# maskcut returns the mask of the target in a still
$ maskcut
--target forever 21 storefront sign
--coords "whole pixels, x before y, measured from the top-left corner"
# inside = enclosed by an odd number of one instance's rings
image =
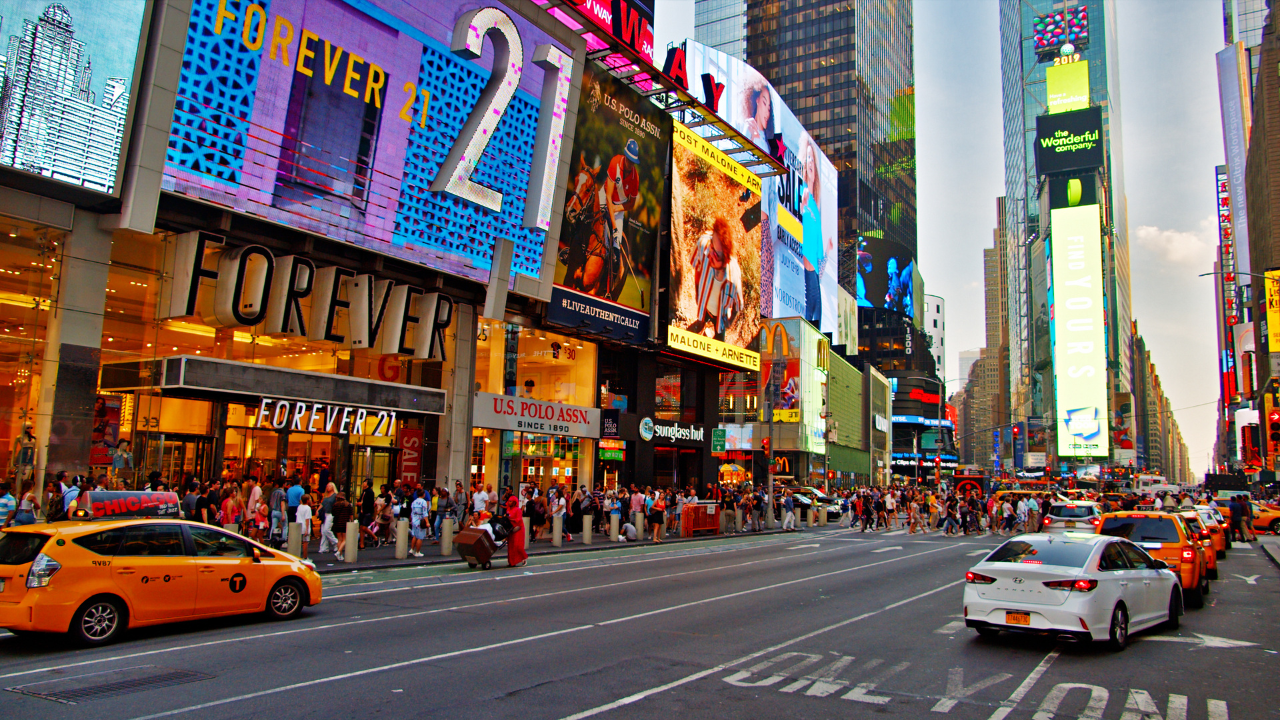
[[[474,399],[473,422],[475,427],[553,435],[563,435],[590,438],[599,438],[601,428],[600,409],[590,408],[489,393],[477,392]]]
[[[287,400],[264,396],[260,401],[255,427],[306,433],[351,434],[362,434],[375,437],[386,437],[395,426],[396,411],[368,409],[349,405]],[[366,428],[366,420],[377,419],[372,429]]]

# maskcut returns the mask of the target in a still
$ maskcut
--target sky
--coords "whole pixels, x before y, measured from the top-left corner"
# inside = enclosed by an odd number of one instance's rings
[[[1221,3],[1208,0],[1117,0],[1123,153],[1129,212],[1133,314],[1149,348],[1188,449],[1192,470],[1203,473],[1214,443],[1217,395],[1212,279],[1196,277],[1211,270],[1216,243],[1214,167],[1224,161],[1213,54],[1223,47]],[[919,257],[927,291],[947,299],[947,367],[957,368],[959,351],[980,347],[984,341],[981,248],[992,246],[996,198],[1004,192],[997,0],[915,0]]]
[[[1214,441],[1218,390],[1212,279],[1196,277],[1211,270],[1216,243],[1214,167],[1224,161],[1214,56],[1223,46],[1221,4],[1218,0],[1117,0],[1122,142],[1131,247],[1132,308],[1173,408],[1195,472],[1205,471]],[[915,53],[917,129],[919,264],[928,291],[947,300],[947,391],[958,388],[959,352],[984,345],[982,249],[991,246],[996,220],[996,202],[1004,187],[998,0],[915,0]],[[655,54],[660,65],[666,44],[692,35],[693,0],[657,0],[655,10]]]

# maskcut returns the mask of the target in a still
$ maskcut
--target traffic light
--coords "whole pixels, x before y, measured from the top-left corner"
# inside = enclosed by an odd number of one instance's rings
[[[1012,434],[1015,439],[1019,436],[1020,432],[1020,426],[1015,424],[1012,428]]]
[[[1272,443],[1280,443],[1280,410],[1272,410],[1268,415],[1268,422],[1269,438]]]

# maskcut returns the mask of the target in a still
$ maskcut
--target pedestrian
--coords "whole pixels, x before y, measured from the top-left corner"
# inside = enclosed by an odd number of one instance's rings
[[[34,482],[31,478],[23,481],[21,490],[19,494],[16,508],[11,521],[12,526],[21,526],[35,523],[35,514],[39,511],[41,506],[34,490]]]
[[[520,499],[513,494],[508,494],[505,503],[506,515],[511,524],[511,531],[507,540],[508,551],[507,555],[508,565],[512,567],[520,567],[526,565],[528,557],[525,546],[524,537],[524,523]]]
[[[0,527],[9,527],[11,524],[17,511],[17,501],[10,491],[11,486],[9,482],[0,482]]]
[[[411,538],[411,546],[408,554],[415,557],[423,557],[424,555],[421,551],[422,545],[427,537],[429,523],[430,507],[429,503],[423,496],[422,489],[414,489],[413,498],[410,504],[410,521],[409,526]]]
[[[784,519],[782,525],[783,531],[791,532],[795,532],[795,504],[792,492],[787,490],[783,499]]]
[[[348,502],[345,492],[338,492],[333,507],[333,527],[336,538],[336,544],[335,555],[339,561],[344,560],[347,537],[347,527],[353,515],[353,506]]]
[[[304,494],[297,509],[296,518],[300,528],[300,557],[304,559],[308,557],[309,544],[311,536],[313,511],[311,507],[312,497],[310,494]]]
[[[224,526],[229,525],[235,525],[238,532],[242,521],[243,509],[240,490],[233,485],[224,490],[225,496],[221,504],[222,522]]]
[[[321,527],[319,553],[335,552],[337,547],[337,539],[333,531],[334,523],[334,505],[336,501],[336,489],[334,483],[330,482],[325,486],[318,513],[321,523]]]
[[[654,543],[661,544],[664,540],[665,514],[666,502],[664,494],[662,490],[656,490],[653,494],[652,503],[649,510],[649,524],[651,537]]]
[[[360,549],[365,548],[364,541],[365,537],[372,539],[375,548],[381,545],[381,541],[374,531],[376,512],[376,495],[372,488],[372,480],[366,478],[363,482],[359,502]],[[291,507],[291,512],[297,509]]]

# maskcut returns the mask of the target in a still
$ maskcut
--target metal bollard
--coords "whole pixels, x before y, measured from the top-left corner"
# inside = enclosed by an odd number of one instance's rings
[[[620,533],[620,523],[621,515],[610,513],[610,541],[616,541]]]
[[[812,505],[806,509],[806,525],[810,528],[814,527],[815,523],[815,511]]]
[[[632,513],[632,524],[636,529],[637,541],[643,541],[645,537],[644,513],[636,511]]]
[[[455,531],[454,525],[455,521],[451,518],[445,518],[442,522],[440,547],[442,556],[447,557],[452,556],[454,535]]]
[[[718,534],[723,535],[727,534],[728,517],[723,508],[717,508],[716,512],[718,519]]]
[[[770,530],[774,529],[777,519],[773,509],[766,507],[765,510],[765,527]]]
[[[239,534],[239,523],[227,523],[223,524],[223,528],[228,531],[232,533]]]
[[[563,515],[557,515],[553,517],[551,542],[553,547],[561,547],[563,543]]]
[[[735,507],[735,533],[742,533],[744,528],[744,522],[743,511],[741,507]]]
[[[522,531],[524,542],[524,546],[527,551],[530,546],[531,530],[531,525],[530,521],[526,519],[522,524]]]
[[[348,563],[353,563],[357,562],[360,536],[360,525],[358,521],[352,520],[347,523],[346,530],[346,537],[344,561]]]
[[[825,527],[827,524],[827,519],[828,513],[826,508],[819,508],[818,513],[818,525],[821,527]]]
[[[408,558],[409,546],[409,520],[401,518],[397,520],[396,529],[396,535],[395,558],[402,560]]]
[[[301,523],[295,522],[288,523],[287,552],[296,557],[301,557],[302,540],[301,535]]]
[[[581,534],[582,536],[582,541],[584,545],[592,545],[593,530],[591,518],[584,518],[583,530]]]

